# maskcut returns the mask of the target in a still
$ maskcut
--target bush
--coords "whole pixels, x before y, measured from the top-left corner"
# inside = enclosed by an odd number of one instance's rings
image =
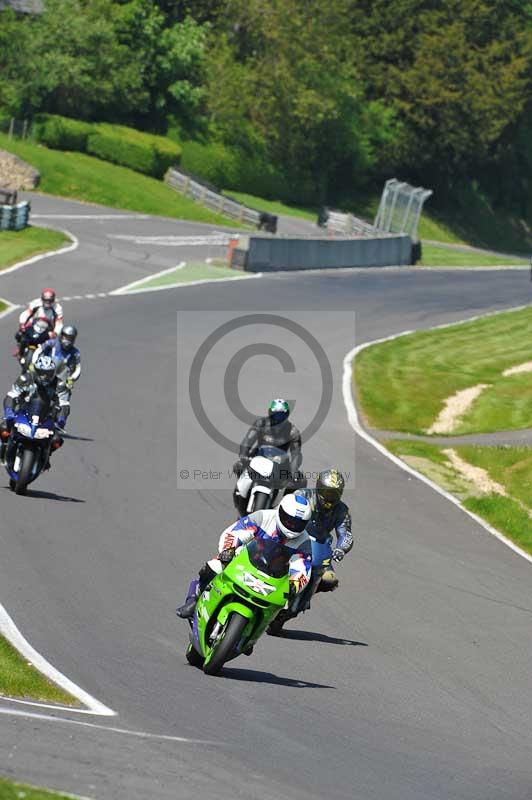
[[[219,141],[203,143],[195,141],[185,141],[183,145],[182,165],[186,171],[191,173],[221,189],[232,189],[269,198],[282,200],[288,194],[289,189],[283,177],[263,155],[251,156],[239,148],[231,148]]]
[[[89,153],[103,159],[161,179],[168,167],[179,163],[181,155],[181,147],[171,140],[123,126],[104,123],[92,124],[55,115],[42,114],[35,117],[33,123],[33,129],[36,139],[52,149],[69,150]]]
[[[93,128],[91,124],[56,115],[40,114],[33,119],[33,133],[37,140],[53,149],[58,149],[83,152],[87,151],[87,139]]]

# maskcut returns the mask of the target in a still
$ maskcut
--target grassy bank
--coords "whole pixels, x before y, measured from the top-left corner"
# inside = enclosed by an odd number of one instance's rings
[[[160,181],[125,168],[79,153],[51,150],[27,141],[9,140],[6,135],[0,134],[0,148],[14,153],[37,168],[41,174],[40,191],[64,197],[69,197],[113,207],[142,213],[153,214],[220,225],[235,225],[228,218],[213,213],[179,194]]]
[[[0,636],[0,696],[23,698],[65,705],[78,705],[77,701],[68,694],[47,679],[33,666],[15,650],[7,640]]]
[[[43,228],[30,226],[20,231],[0,231],[0,270],[20,261],[24,260],[38,254],[58,249],[71,241],[64,233]]]
[[[22,797],[25,800],[71,800],[75,795],[65,794],[38,788],[25,784],[16,783],[4,778],[0,778],[0,800],[21,800]]]
[[[460,499],[466,508],[484,519],[527,552],[532,553],[532,448],[503,446],[499,447],[464,446],[451,448],[469,468],[469,478],[450,461],[448,448],[421,442],[394,440],[385,443],[388,448],[408,464]]]
[[[453,433],[471,433],[480,431],[516,429],[532,426],[532,372],[503,377],[503,370],[532,360],[532,307],[518,311],[507,312],[443,329],[417,333],[367,348],[356,358],[355,371],[357,398],[365,419],[371,427],[415,433],[424,433],[438,416],[446,399],[460,390],[482,383],[491,385],[474,404]]]
[[[516,259],[503,256],[485,255],[474,251],[468,252],[435,246],[431,244],[423,243],[422,248],[422,259],[419,265],[430,267],[478,267],[486,266],[526,266],[529,262],[523,259]]]

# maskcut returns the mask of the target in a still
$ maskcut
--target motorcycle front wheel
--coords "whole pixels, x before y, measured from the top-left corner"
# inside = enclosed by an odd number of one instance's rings
[[[203,668],[204,673],[208,675],[216,675],[220,673],[225,663],[232,657],[237,646],[241,638],[248,621],[245,617],[237,613],[233,613],[230,617],[227,623],[220,642],[216,647],[211,657],[208,662],[204,663]]]
[[[25,449],[22,456],[20,469],[19,470],[19,476],[15,486],[15,493],[18,495],[22,495],[26,494],[27,485],[30,481],[36,455],[32,450]]]
[[[266,493],[262,492],[256,492],[253,499],[253,505],[252,512],[269,508],[270,506],[271,495],[267,495]]]

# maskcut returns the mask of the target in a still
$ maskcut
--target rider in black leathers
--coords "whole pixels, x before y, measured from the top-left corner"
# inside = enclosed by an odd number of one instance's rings
[[[270,402],[267,416],[258,418],[247,432],[240,446],[239,459],[234,463],[233,471],[239,477],[262,445],[267,445],[276,447],[290,453],[290,473],[287,477],[287,486],[285,490],[285,495],[307,485],[304,477],[299,470],[302,462],[301,443],[301,435],[299,431],[289,420],[290,409],[287,401],[280,399],[275,399]],[[235,507],[241,516],[245,515],[248,498],[239,494],[238,487],[234,487],[233,498]]]
[[[334,569],[333,564],[341,561],[352,548],[354,541],[351,529],[351,515],[348,507],[341,499],[345,485],[344,477],[337,469],[331,468],[320,473],[314,489],[302,489],[297,492],[309,500],[312,512],[310,521],[306,527],[311,538],[313,555],[311,580],[304,591],[296,598],[289,601],[287,608],[279,613],[268,629],[269,635],[279,635],[286,621],[309,609],[313,594],[335,590],[339,582]],[[334,546],[334,534],[337,538]]]

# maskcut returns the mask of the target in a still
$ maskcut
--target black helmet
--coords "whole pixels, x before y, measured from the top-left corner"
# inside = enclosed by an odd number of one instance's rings
[[[345,485],[344,477],[335,467],[327,470],[320,472],[316,484],[316,495],[318,507],[325,511],[329,511],[333,509],[341,499]]]
[[[75,343],[77,335],[77,328],[72,325],[67,325],[62,328],[60,336],[60,342],[61,346],[64,350],[68,350],[72,348]]]
[[[47,386],[52,382],[56,374],[56,363],[50,356],[40,355],[34,367],[35,377],[35,382],[41,386]]]

